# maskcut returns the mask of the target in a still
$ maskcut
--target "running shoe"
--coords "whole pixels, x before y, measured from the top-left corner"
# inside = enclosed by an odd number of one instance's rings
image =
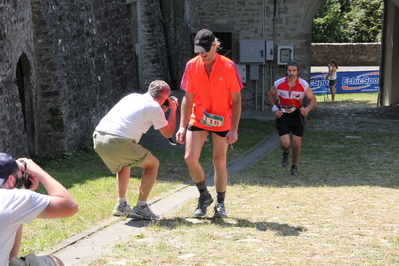
[[[128,216],[130,214],[131,210],[131,208],[127,202],[125,201],[123,204],[117,203],[116,204],[113,211],[113,215],[116,216]]]
[[[207,198],[201,198],[201,196],[198,200],[198,205],[194,213],[194,216],[197,217],[201,217],[206,215],[207,211],[207,207],[208,207],[213,203],[213,199],[210,194]]]
[[[225,208],[223,203],[216,203],[214,207],[214,218],[228,218],[227,214],[226,213]]]
[[[291,168],[291,174],[295,176],[299,175],[298,169],[296,165],[292,165]]]
[[[283,152],[283,158],[281,163],[282,167],[286,167],[288,164],[288,158],[290,153],[290,149],[288,153]]]
[[[146,203],[145,205],[139,206],[135,206],[131,212],[129,216],[129,218],[131,218],[141,220],[155,220],[159,218],[159,215],[156,214],[151,211],[151,210]]]

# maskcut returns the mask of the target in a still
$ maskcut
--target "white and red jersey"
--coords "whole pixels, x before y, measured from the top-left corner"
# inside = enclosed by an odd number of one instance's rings
[[[288,79],[288,77],[283,77],[274,82],[274,85],[277,90],[277,95],[279,99],[278,105],[279,109],[282,106],[289,106],[294,105],[296,109],[298,109],[302,107],[302,101],[305,96],[306,91],[309,86],[308,82],[298,77],[296,80],[295,84],[291,91],[292,92],[289,92]]]

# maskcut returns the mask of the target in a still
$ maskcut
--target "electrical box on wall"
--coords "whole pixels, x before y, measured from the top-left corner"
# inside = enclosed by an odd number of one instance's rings
[[[280,65],[285,65],[290,61],[294,60],[294,45],[281,45],[276,49],[278,49],[277,64]]]
[[[244,65],[236,64],[237,69],[239,72],[242,79],[242,83],[246,83],[246,65]]]
[[[251,39],[249,40],[239,40],[239,63],[242,64],[265,64],[265,40],[259,40]]]
[[[274,41],[272,40],[267,40],[266,43],[266,60],[269,61],[273,61],[274,59]]]
[[[259,80],[259,65],[252,64],[251,66],[250,64],[250,80]]]

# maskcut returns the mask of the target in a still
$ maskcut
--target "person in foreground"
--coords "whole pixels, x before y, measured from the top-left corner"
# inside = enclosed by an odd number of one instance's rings
[[[285,167],[288,165],[288,159],[290,152],[290,133],[293,133],[292,142],[293,150],[291,170],[291,174],[295,176],[299,174],[298,167],[297,168],[301,150],[301,143],[305,126],[306,117],[316,104],[316,99],[308,83],[303,79],[298,77],[299,73],[299,64],[295,61],[289,61],[286,66],[286,77],[281,78],[274,82],[274,84],[268,93],[268,98],[272,107],[272,111],[276,118],[276,125],[280,139],[281,145],[283,152],[282,166]],[[305,97],[310,101],[306,108],[303,105],[303,100]],[[275,97],[278,96],[278,102],[276,106],[275,102]]]
[[[104,116],[95,129],[93,136],[94,148],[103,161],[112,173],[116,174],[118,199],[113,211],[113,215],[118,216],[125,216],[136,219],[158,219],[158,215],[152,212],[147,203],[147,199],[156,181],[159,165],[159,160],[150,152],[138,144],[143,134],[147,132],[152,125],[157,130],[166,138],[172,137],[175,127],[176,121],[177,99],[168,98],[172,91],[166,82],[159,80],[154,80],[149,86],[146,94],[133,93],[126,96],[121,100]],[[139,190],[138,200],[136,205],[132,210],[127,201],[126,197],[131,167],[139,167],[143,168]],[[165,113],[170,107],[170,115],[166,120]]]
[[[200,54],[188,61],[181,82],[181,88],[185,93],[182,101],[180,125],[176,137],[177,143],[186,143],[185,150],[185,159],[190,174],[198,189],[200,194],[197,207],[194,213],[195,217],[201,217],[206,215],[208,207],[212,204],[213,200],[207,188],[204,171],[199,161],[201,150],[210,131],[212,133],[214,178],[217,201],[214,207],[214,218],[227,218],[224,204],[228,177],[226,160],[228,145],[238,141],[238,128],[241,112],[241,90],[243,86],[240,75],[233,61],[217,53],[220,43],[210,30],[202,29],[196,34],[194,52]]]
[[[6,266],[10,260],[18,255],[22,236],[22,224],[31,222],[36,218],[48,219],[53,218],[64,218],[72,216],[78,212],[78,205],[65,187],[58,182],[33,161],[31,159],[23,158],[16,160],[10,155],[5,153],[0,153],[0,229],[0,266]],[[40,194],[33,191],[38,187],[40,182],[49,195]]]
[[[333,59],[332,59],[330,63],[328,65],[328,74],[329,84],[331,95],[331,102],[335,102],[335,97],[336,91],[335,89],[337,81],[337,76],[338,64],[337,60]]]

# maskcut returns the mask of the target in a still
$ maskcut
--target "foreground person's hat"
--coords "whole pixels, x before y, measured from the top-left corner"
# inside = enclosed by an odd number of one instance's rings
[[[194,42],[195,45],[194,50],[195,53],[205,52],[209,52],[211,48],[212,44],[215,40],[215,37],[212,32],[206,29],[202,29],[196,34]]]
[[[11,156],[5,153],[0,153],[0,186],[8,176],[11,173],[16,169],[18,168],[18,165],[15,159]]]

